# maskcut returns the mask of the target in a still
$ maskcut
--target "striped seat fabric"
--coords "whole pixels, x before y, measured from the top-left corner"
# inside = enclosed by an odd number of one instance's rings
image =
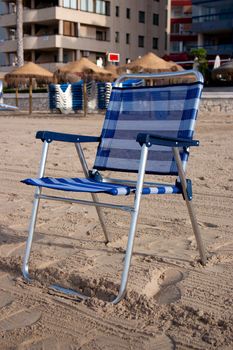
[[[98,148],[94,166],[98,170],[111,170],[131,172],[137,172],[139,164],[141,148],[136,141],[138,133],[147,133],[170,137],[192,139],[199,101],[203,85],[198,82],[189,84],[180,84],[169,86],[139,87],[113,87],[111,97],[102,131],[101,142]],[[159,174],[166,174],[177,175],[177,169],[171,148],[160,146],[154,146],[150,148],[147,162],[146,173]],[[184,169],[188,159],[188,151],[181,148],[180,153]]]
[[[52,189],[67,191],[78,192],[100,193],[104,193],[112,195],[127,195],[136,191],[136,187],[95,181],[91,179],[81,178],[55,178],[45,177],[40,179],[34,178],[30,178],[21,181],[24,183],[30,185],[44,187]],[[176,194],[181,193],[180,188],[174,185],[160,184],[152,187],[144,187],[142,193],[143,194],[170,194],[174,193]]]

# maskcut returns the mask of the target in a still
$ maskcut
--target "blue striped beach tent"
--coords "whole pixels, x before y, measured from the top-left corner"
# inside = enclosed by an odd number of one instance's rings
[[[30,281],[29,268],[29,262],[39,203],[40,199],[55,200],[95,206],[101,223],[106,242],[109,241],[108,231],[103,216],[102,207],[111,208],[126,211],[131,214],[131,219],[121,281],[118,294],[112,302],[116,304],[124,297],[126,290],[141,199],[146,195],[152,196],[170,194],[178,195],[185,200],[188,209],[200,256],[201,264],[206,265],[206,255],[192,203],[192,183],[190,179],[186,179],[186,170],[189,157],[189,151],[192,146],[198,146],[199,142],[193,139],[194,130],[203,84],[203,78],[201,74],[194,70],[179,72],[173,72],[157,74],[145,74],[120,76],[113,87],[101,134],[100,136],[86,136],[48,131],[37,131],[36,138],[43,141],[42,157],[37,178],[27,178],[21,182],[36,187],[34,201],[22,271],[25,279]],[[62,178],[45,176],[45,168],[48,149],[50,144],[56,142],[73,143],[79,156],[85,177],[79,178],[69,176]],[[88,168],[81,145],[87,142],[93,142],[97,143],[96,157],[92,169]],[[126,79],[155,80],[178,81],[172,85],[168,84],[149,86],[122,84]],[[134,200],[132,205],[110,203],[100,199],[104,194],[109,197],[120,196],[131,196]],[[145,180],[145,174],[169,176],[175,178],[172,183],[149,182]],[[90,193],[93,200],[85,200],[70,198],[69,192],[79,193]],[[78,292],[65,289],[61,286],[53,285],[53,288],[61,292],[75,295],[82,298],[87,298]],[[137,174],[137,181],[125,179],[124,172]],[[122,179],[105,176],[105,171],[122,174]],[[46,192],[46,188],[53,190],[57,195],[42,194],[42,190]],[[195,79],[183,80],[186,75]],[[59,194],[66,192],[66,196]]]
[[[81,81],[74,83],[70,84],[66,83],[60,84],[50,84],[49,87],[49,107],[51,111],[58,110],[62,113],[70,113],[71,111],[75,111],[75,112],[82,109],[83,103],[83,81]]]

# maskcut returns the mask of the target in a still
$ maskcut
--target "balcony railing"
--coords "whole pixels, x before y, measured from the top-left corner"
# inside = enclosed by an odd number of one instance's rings
[[[183,31],[179,30],[181,31],[175,31],[177,32],[173,31],[169,34],[173,36],[179,36],[177,35],[182,36],[196,36],[197,34],[192,31]]]
[[[209,45],[195,46],[197,47],[192,46],[192,48],[197,48],[201,47],[205,49],[206,50],[208,55],[227,55],[231,56],[233,53],[233,44],[224,44],[222,45]]]
[[[197,16],[193,16],[192,19],[193,23],[211,22],[219,21],[228,20],[233,18],[233,11],[229,11],[231,12],[228,12],[212,14]]]
[[[75,36],[71,35],[61,35],[67,38],[77,38],[91,40],[107,42],[110,42],[110,39],[104,38],[99,38],[91,36],[87,36],[79,35]],[[44,34],[37,35],[33,36],[29,34],[24,33],[24,38],[30,38],[28,39],[38,38],[38,39],[40,38],[45,41],[49,40],[50,37],[54,36],[59,35],[58,33]],[[15,35],[10,38],[4,38],[0,39],[0,43],[15,41],[17,40]]]
[[[81,50],[88,51],[107,52],[109,48],[109,41],[101,41],[101,42],[95,38],[91,37],[92,38],[84,37],[76,37],[57,35],[48,35],[46,36],[24,36],[23,40],[24,44],[24,50],[39,50],[55,48],[60,48],[64,47],[70,50],[77,50],[78,47]],[[17,47],[17,40],[0,40],[0,51],[5,53],[16,52]]]

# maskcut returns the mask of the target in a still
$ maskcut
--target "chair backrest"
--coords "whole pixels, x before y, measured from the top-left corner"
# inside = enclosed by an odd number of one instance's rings
[[[101,170],[109,170],[131,172],[137,172],[139,164],[141,148],[136,139],[138,133],[148,133],[171,137],[177,137],[189,139],[193,137],[195,121],[197,116],[199,102],[203,85],[202,75],[200,81],[189,83],[185,83],[172,85],[136,87],[113,87],[112,92],[101,135],[101,141],[98,148],[94,165],[94,169]],[[150,148],[146,169],[146,173],[178,175],[178,173],[171,147],[154,146]],[[187,149],[180,149],[181,159],[185,171],[189,153]]]

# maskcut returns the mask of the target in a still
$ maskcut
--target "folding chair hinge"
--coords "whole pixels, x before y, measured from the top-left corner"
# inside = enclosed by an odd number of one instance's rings
[[[91,169],[93,170],[89,170],[89,178],[99,182],[102,182],[103,181],[103,177],[102,176],[96,169]]]
[[[47,141],[45,142],[50,143],[54,140],[51,139],[41,138],[41,141],[43,142]]]
[[[192,199],[192,181],[190,179],[186,179],[186,193],[189,201],[193,200]],[[181,189],[183,198],[185,201],[185,195],[184,197],[183,189],[181,184],[177,179],[176,181],[176,186]]]

